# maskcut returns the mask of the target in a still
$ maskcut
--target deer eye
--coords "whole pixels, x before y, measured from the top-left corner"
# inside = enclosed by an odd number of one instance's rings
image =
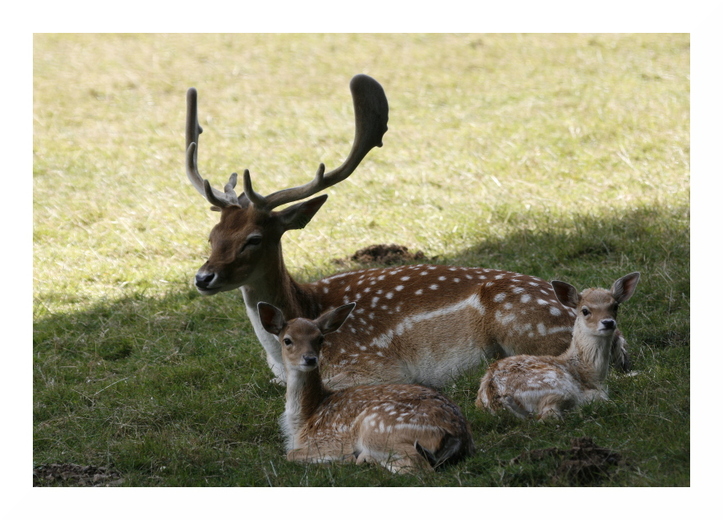
[[[589,316],[591,313],[588,308],[584,307],[582,309],[582,314],[585,316]]]
[[[262,240],[262,236],[260,235],[250,235],[244,245],[244,247],[249,246],[255,246],[261,244]]]
[[[283,340],[285,345],[290,346],[293,344],[292,340],[289,338],[284,338],[284,340]]]
[[[261,244],[263,236],[259,235],[252,235],[248,237],[246,241],[241,248],[240,252],[243,252],[247,247],[252,246],[257,246]]]

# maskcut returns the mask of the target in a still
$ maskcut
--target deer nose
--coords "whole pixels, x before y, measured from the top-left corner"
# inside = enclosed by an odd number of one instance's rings
[[[203,289],[207,289],[211,283],[214,279],[216,275],[212,273],[208,274],[209,273],[198,273],[195,278],[195,282],[197,287]]]
[[[601,321],[601,323],[604,329],[615,329],[616,327],[616,321],[613,319],[606,319]]]
[[[316,366],[318,361],[317,357],[312,355],[303,355],[302,357],[305,365],[310,366]]]

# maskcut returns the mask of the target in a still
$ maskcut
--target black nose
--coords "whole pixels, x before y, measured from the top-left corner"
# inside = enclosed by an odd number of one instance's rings
[[[606,319],[601,321],[601,323],[605,329],[615,329],[616,325],[616,324],[615,320],[611,319]]]
[[[215,274],[200,274],[200,273],[196,275],[195,280],[196,286],[202,289],[208,288],[208,287],[215,277]]]
[[[316,366],[318,361],[317,357],[315,356],[303,355],[302,357],[305,365],[312,366]]]

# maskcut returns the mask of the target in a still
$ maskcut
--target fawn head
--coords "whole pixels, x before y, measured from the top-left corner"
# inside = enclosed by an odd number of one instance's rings
[[[356,303],[347,304],[327,312],[314,320],[303,318],[298,318],[286,321],[281,311],[273,305],[263,302],[258,302],[258,309],[261,322],[266,331],[276,336],[282,346],[282,356],[287,370],[311,371],[319,367],[319,355],[325,336],[339,329],[355,307]]]
[[[388,104],[383,88],[373,78],[359,74],[350,81],[355,115],[355,136],[349,155],[339,167],[326,174],[323,162],[319,167],[313,180],[303,185],[278,191],[265,196],[254,191],[249,170],[243,172],[243,193],[236,195],[237,174],[233,173],[222,191],[214,188],[199,174],[197,160],[199,137],[203,130],[198,121],[196,88],[190,88],[187,93],[186,140],[186,174],[192,185],[212,206],[212,210],[221,211],[221,220],[213,229],[210,236],[211,252],[209,259],[197,272],[195,282],[198,291],[205,295],[231,290],[250,283],[255,275],[264,280],[270,269],[282,269],[280,238],[286,230],[303,228],[311,219],[326,200],[326,195],[302,202],[300,201],[348,178],[372,148],[382,146],[382,138],[387,129],[388,115]],[[299,203],[278,212],[273,210],[278,207],[293,202]]]
[[[599,336],[612,335],[617,327],[616,317],[619,305],[630,298],[633,294],[640,278],[640,272],[633,272],[615,281],[610,290],[595,288],[586,289],[580,293],[570,284],[556,280],[551,282],[558,300],[564,305],[576,309],[577,314],[576,327],[581,323],[589,334]]]

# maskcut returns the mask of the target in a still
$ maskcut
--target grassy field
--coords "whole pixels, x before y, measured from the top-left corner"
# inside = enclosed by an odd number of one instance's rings
[[[39,485],[112,484],[130,486],[690,486],[689,37],[683,35],[175,35],[36,35],[34,39],[33,464]],[[328,190],[330,199],[307,228],[284,236],[286,265],[299,281],[338,272],[338,260],[369,244],[400,243],[440,263],[499,268],[574,283],[578,288],[609,283],[632,270],[643,274],[635,296],[622,307],[619,321],[631,346],[633,374],[611,373],[611,401],[588,406],[559,424],[542,424],[489,415],[473,406],[481,372],[469,374],[443,390],[460,405],[472,424],[478,452],[465,462],[433,475],[394,476],[379,468],[336,465],[307,466],[286,462],[277,420],[283,409],[284,390],[274,383],[237,291],[202,298],[190,282],[208,252],[207,235],[218,217],[187,182],[184,169],[185,90],[198,88],[200,122],[204,129],[199,152],[200,172],[219,187],[232,171],[251,170],[257,190],[264,193],[309,181],[321,161],[331,168],[346,157],[353,135],[353,114],[347,81],[362,71],[383,84],[390,104],[389,130],[382,149],[375,149],[347,181]],[[564,454],[583,436],[614,455],[597,465],[571,471]],[[54,463],[65,469],[67,480],[44,478]]]

